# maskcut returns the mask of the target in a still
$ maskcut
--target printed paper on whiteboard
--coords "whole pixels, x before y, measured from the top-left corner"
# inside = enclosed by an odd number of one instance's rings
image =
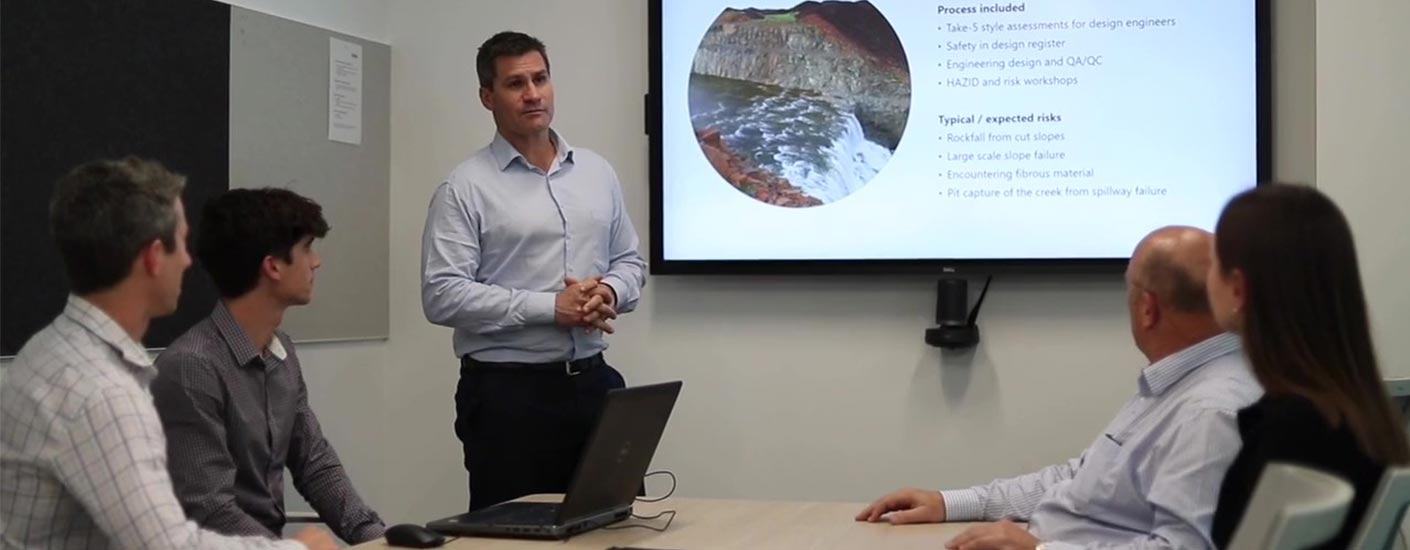
[[[356,145],[361,144],[362,114],[362,49],[361,45],[330,37],[328,139]]]

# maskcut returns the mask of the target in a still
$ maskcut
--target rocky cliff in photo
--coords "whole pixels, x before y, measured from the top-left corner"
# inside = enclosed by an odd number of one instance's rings
[[[905,57],[895,32],[876,8],[866,2],[805,2],[789,10],[727,10],[710,26],[693,61],[693,73],[809,91],[825,96],[856,115],[869,139],[894,151],[905,128],[910,104],[910,80]]]
[[[766,171],[753,166],[727,147],[717,130],[708,130],[698,134],[697,138],[701,145],[707,159],[715,170],[735,188],[759,201],[776,206],[791,207],[808,207],[822,205],[822,200],[809,196],[786,180]]]

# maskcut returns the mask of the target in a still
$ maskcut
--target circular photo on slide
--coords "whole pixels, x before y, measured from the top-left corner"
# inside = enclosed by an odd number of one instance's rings
[[[689,83],[689,108],[694,133],[706,158],[726,183],[760,202],[783,207],[815,207],[843,199],[865,186],[888,163],[905,129],[910,107],[911,83],[907,60],[896,31],[870,1],[807,1],[787,9],[727,8],[716,18],[704,36],[694,58]]]

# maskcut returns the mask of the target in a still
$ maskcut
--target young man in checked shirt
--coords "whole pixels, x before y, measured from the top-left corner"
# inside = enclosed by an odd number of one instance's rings
[[[278,329],[288,307],[311,303],[315,273],[322,262],[312,246],[329,231],[319,204],[286,189],[233,189],[207,203],[195,241],[195,253],[222,296],[210,317],[196,324],[161,353],[156,362],[160,374],[152,388],[168,441],[169,470],[186,513],[205,528],[232,535],[278,536],[285,524],[283,471],[290,471],[295,486],[333,532],[352,544],[379,538],[386,529],[381,518],[360,499],[309,405],[300,363],[289,336]]]
[[[71,294],[61,315],[24,344],[0,387],[0,548],[105,549],[333,549],[336,544],[322,531],[308,528],[291,541],[277,541],[264,537],[231,537],[204,530],[188,520],[174,494],[166,466],[166,442],[147,388],[157,373],[140,343],[152,319],[171,314],[177,307],[184,272],[191,262],[185,246],[187,228],[180,195],[186,179],[151,161],[129,158],[119,161],[96,161],[78,167],[57,182],[50,208],[51,231],[60,251]]]

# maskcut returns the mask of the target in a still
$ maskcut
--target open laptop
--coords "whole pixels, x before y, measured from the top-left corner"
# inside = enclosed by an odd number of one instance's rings
[[[608,391],[604,405],[582,454],[563,503],[506,502],[473,512],[431,522],[426,527],[445,534],[550,539],[563,539],[628,518],[682,385],[680,381]]]

